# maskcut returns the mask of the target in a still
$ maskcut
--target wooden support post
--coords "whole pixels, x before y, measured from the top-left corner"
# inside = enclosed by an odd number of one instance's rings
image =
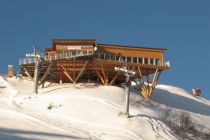
[[[39,83],[39,85],[43,84],[44,83],[46,78],[50,71],[50,69],[52,65],[53,64],[50,64],[47,69],[45,73]]]
[[[67,71],[64,67],[63,65],[59,65],[63,68],[64,72],[64,73],[68,78],[69,80],[74,83],[74,81],[70,75],[69,75]]]
[[[103,66],[101,64],[102,75],[103,73],[104,79],[104,84],[107,85],[108,85],[108,80],[105,73]]]
[[[155,75],[154,74],[152,85],[154,84],[157,78],[158,70],[158,68],[156,68]]]
[[[60,70],[60,77],[59,84],[62,84],[63,83],[62,78],[62,72]]]
[[[44,87],[45,82],[44,82],[41,84],[42,86],[43,89]]]
[[[141,79],[143,77],[141,71],[140,67],[138,65],[138,71]]]
[[[106,75],[106,85],[108,85],[109,81],[109,72],[107,72]]]
[[[103,84],[104,86],[105,84],[105,82],[103,78],[96,69],[96,72],[98,76]]]
[[[141,94],[146,98],[148,98],[148,94],[149,96],[148,91],[149,91],[146,85],[143,83],[140,88],[141,88]]]
[[[25,74],[30,78],[28,79],[33,80],[32,76],[30,75],[26,68],[23,68],[25,72]]]
[[[138,67],[138,71],[140,78],[140,85],[139,86],[140,92],[146,99],[147,97],[147,88],[144,82],[143,76],[141,70],[139,66]]]
[[[147,75],[147,85],[145,84],[142,73],[141,72],[140,67],[138,67],[139,75],[141,79],[140,80],[140,86],[139,88],[142,95],[146,98],[147,98],[151,97],[151,95],[155,87],[160,76],[161,72],[157,72],[159,71],[159,68],[156,68],[156,71],[155,71],[153,79],[151,85],[150,82],[151,82],[150,79],[150,75]]]
[[[88,61],[86,61],[82,68],[77,76],[75,80],[75,84],[77,82],[84,72],[85,69],[87,64],[88,64]]]
[[[151,88],[150,87],[150,75],[151,74],[147,75],[147,89]]]
[[[144,83],[143,77],[140,67],[138,65],[138,71],[140,78],[140,84]]]
[[[152,93],[152,91],[153,91],[155,86],[157,82],[158,70],[158,68],[156,68],[156,71],[154,75],[152,84],[149,90],[149,95],[148,96],[150,97]]]
[[[156,76],[154,78],[154,82],[151,87],[150,92],[149,98],[150,97],[152,93],[155,88],[155,87],[157,84],[157,82],[160,76],[161,72],[157,72]]]
[[[108,84],[110,85],[114,84],[113,83],[117,78],[120,74],[120,71],[118,71],[115,75],[111,82]]]

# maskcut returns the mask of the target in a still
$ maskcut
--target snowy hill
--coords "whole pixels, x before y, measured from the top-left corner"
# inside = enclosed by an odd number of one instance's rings
[[[131,88],[130,112],[131,117],[127,119],[122,113],[124,102],[124,91],[122,87],[106,86],[101,86],[93,83],[83,84],[77,84],[75,88],[70,84],[65,84],[61,85],[55,84],[49,85],[43,89],[39,89],[39,94],[33,94],[32,92],[33,82],[26,80],[21,80],[13,78],[5,80],[1,77],[0,78],[0,139],[13,140],[17,140],[22,139],[27,140],[38,139],[42,140],[49,139],[57,140],[64,139],[91,139],[142,140],[156,140],[201,139],[210,139],[210,102],[207,100],[200,97],[194,97],[182,89],[176,87],[165,85],[158,85],[152,96],[152,98],[148,101],[138,94],[135,88]]]

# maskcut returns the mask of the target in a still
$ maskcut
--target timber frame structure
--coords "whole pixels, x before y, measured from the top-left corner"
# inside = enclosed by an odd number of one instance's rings
[[[100,44],[96,43],[96,40],[92,39],[52,39],[52,48],[46,48],[43,56],[41,56],[43,62],[40,64],[39,77],[39,85],[44,84],[45,81],[51,81],[59,83],[67,82],[76,83],[80,81],[86,81],[92,80],[97,81],[104,85],[111,85],[120,83],[125,81],[125,77],[123,73],[119,71],[114,71],[115,67],[125,67],[128,69],[135,71],[135,75],[132,77],[137,84],[140,90],[140,92],[144,97],[149,98],[157,83],[159,78],[162,71],[170,68],[170,62],[164,62],[163,57],[166,49],[158,48],[148,48],[144,47],[124,46],[120,45]],[[35,67],[35,63],[38,59],[33,57],[32,59],[29,54],[29,58],[20,59],[19,64],[22,75],[27,76],[31,79],[33,79]],[[33,56],[37,55],[35,51]]]

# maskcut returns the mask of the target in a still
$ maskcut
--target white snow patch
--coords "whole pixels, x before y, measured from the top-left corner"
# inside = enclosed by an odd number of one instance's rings
[[[181,138],[175,134],[170,126],[169,119],[173,120],[174,116],[177,112],[178,116],[184,112],[190,113],[190,118],[201,126],[205,126],[205,129],[199,131],[207,133],[210,125],[210,111],[209,101],[201,98],[194,97],[181,88],[165,85],[158,85],[152,96],[151,101],[145,101],[143,97],[138,95],[138,91],[131,92],[130,105],[130,113],[131,117],[127,119],[122,114],[124,106],[124,91],[122,87],[104,86],[97,86],[97,84],[93,84],[90,86],[84,86],[84,84],[77,84],[75,89],[71,84],[64,84],[62,85],[54,84],[42,89],[39,89],[39,94],[32,94],[33,82],[25,80],[20,81],[14,78],[7,81],[0,77],[0,86],[6,86],[0,89],[0,139],[8,137],[15,140],[20,138],[41,139],[104,139],[145,140],[160,140],[164,139],[169,140],[176,140]],[[195,128],[200,130],[200,127]]]

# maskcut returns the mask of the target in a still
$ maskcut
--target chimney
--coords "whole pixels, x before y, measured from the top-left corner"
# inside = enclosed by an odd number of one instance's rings
[[[13,69],[13,65],[8,65],[8,70],[7,77],[13,77],[14,76]]]

